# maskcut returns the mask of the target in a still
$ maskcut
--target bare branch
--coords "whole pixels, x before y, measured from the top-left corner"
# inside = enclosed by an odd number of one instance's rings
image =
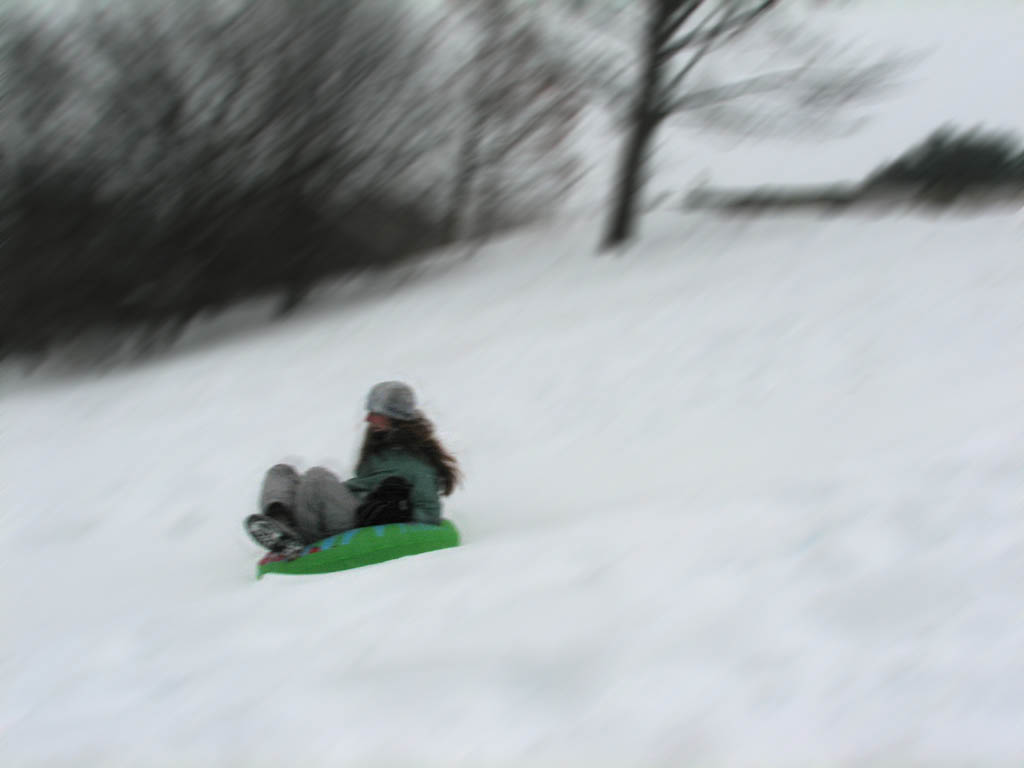
[[[655,15],[652,22],[656,30],[655,37],[655,44],[660,51],[689,19],[703,4],[706,0],[685,0],[674,9],[661,8],[664,15]]]
[[[660,54],[664,59],[668,59],[685,49],[709,39],[716,40],[727,34],[735,32],[746,28],[777,4],[779,0],[763,0],[757,6],[741,14],[735,15],[730,19],[710,29],[696,29],[662,48]]]
[[[551,124],[553,109],[549,108],[540,108],[523,124],[518,127],[503,143],[493,156],[498,157],[503,157],[535,135],[542,129]],[[563,103],[561,99],[556,98],[550,107],[559,106]]]
[[[794,80],[806,72],[806,66],[795,69],[766,74],[721,86],[691,92],[673,102],[670,106],[669,113],[701,108],[748,95],[773,91],[792,84]]]
[[[669,100],[671,96],[685,79],[712,48],[716,38],[708,36],[690,59],[672,79],[664,87],[662,98],[658,100],[664,103]],[[719,12],[723,18],[719,26],[728,24],[738,8],[733,4],[727,4],[720,7]],[[712,20],[717,21],[716,14],[712,13],[705,20],[705,24],[710,24]]]

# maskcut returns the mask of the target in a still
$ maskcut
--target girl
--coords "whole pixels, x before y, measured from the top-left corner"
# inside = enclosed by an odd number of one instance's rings
[[[267,471],[259,498],[261,513],[249,516],[245,522],[246,531],[263,547],[295,557],[306,545],[350,528],[405,521],[439,525],[441,517],[440,495],[451,495],[462,478],[458,463],[435,436],[434,425],[417,409],[414,391],[402,382],[389,381],[376,384],[366,397],[367,425],[354,476],[344,482],[324,467],[315,467],[300,475],[291,465],[279,464]]]

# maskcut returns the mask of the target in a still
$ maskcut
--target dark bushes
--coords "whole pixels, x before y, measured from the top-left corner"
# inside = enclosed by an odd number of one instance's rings
[[[1004,133],[973,131],[959,132],[947,127],[938,131],[894,161],[883,166],[872,174],[867,181],[869,187],[916,188],[919,194],[936,202],[949,202],[968,191],[981,191],[999,188],[1024,187],[1024,152],[1015,136]]]
[[[474,54],[465,29],[478,4],[452,4],[426,11],[419,4],[362,0],[174,0],[139,0],[114,11],[109,3],[79,4],[73,15],[52,16],[5,10],[0,37],[0,354],[39,352],[82,333],[145,330],[154,338],[171,339],[191,318],[257,294],[278,294],[284,312],[296,306],[320,278],[349,271],[387,267],[455,236],[453,222],[470,221],[464,231],[478,237],[546,212],[571,182],[573,166],[562,146],[581,108],[540,35],[526,52],[508,45],[482,59]],[[528,14],[500,22],[529,27]],[[468,175],[457,159],[473,153]],[[480,89],[499,71],[499,87]],[[480,179],[460,190],[458,178]],[[476,123],[487,128],[467,138]]]
[[[962,202],[968,206],[1012,204],[1018,206],[1024,203],[1024,152],[1012,134],[975,131],[959,133],[949,128],[943,128],[893,161],[885,164],[860,183],[813,187],[766,187],[750,190],[733,190],[704,187],[694,189],[686,197],[684,203],[688,208],[725,210],[735,212],[808,209],[831,213],[856,207],[889,209],[900,203],[940,208]]]
[[[131,18],[88,10],[61,28],[24,15],[4,19],[0,127],[0,355],[37,351],[95,329],[141,329],[166,335],[199,314],[260,293],[280,294],[284,310],[295,306],[319,277],[349,270],[386,267],[440,241],[440,213],[415,185],[406,180],[444,138],[437,112],[421,98],[429,86],[423,65],[428,49],[389,4],[366,2],[248,0],[231,12],[202,0],[182,0],[173,4],[146,6]]]

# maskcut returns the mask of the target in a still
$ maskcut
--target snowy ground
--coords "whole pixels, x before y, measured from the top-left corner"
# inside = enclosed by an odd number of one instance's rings
[[[621,257],[593,258],[599,221],[586,216],[517,234],[467,261],[443,255],[396,288],[384,277],[326,291],[304,313],[262,332],[196,340],[160,362],[71,382],[4,372],[0,403],[0,512],[5,629],[0,664],[0,764],[7,766],[667,765],[1016,764],[1024,753],[1024,301],[1023,227],[1012,216],[717,219],[660,211],[646,219],[643,239]],[[467,482],[446,507],[464,534],[465,546],[338,574],[253,580],[257,549],[241,532],[264,468],[284,457],[348,470],[359,435],[362,397],[375,380],[410,380],[466,470]],[[945,116],[922,112],[919,136]]]

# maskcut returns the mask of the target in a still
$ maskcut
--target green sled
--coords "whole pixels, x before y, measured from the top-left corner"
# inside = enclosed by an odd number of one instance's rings
[[[344,570],[458,545],[460,541],[459,533],[451,521],[443,519],[440,525],[417,523],[399,523],[352,529],[308,545],[299,557],[293,560],[285,560],[273,553],[266,555],[257,565],[257,579],[269,573],[300,575],[324,573]]]

